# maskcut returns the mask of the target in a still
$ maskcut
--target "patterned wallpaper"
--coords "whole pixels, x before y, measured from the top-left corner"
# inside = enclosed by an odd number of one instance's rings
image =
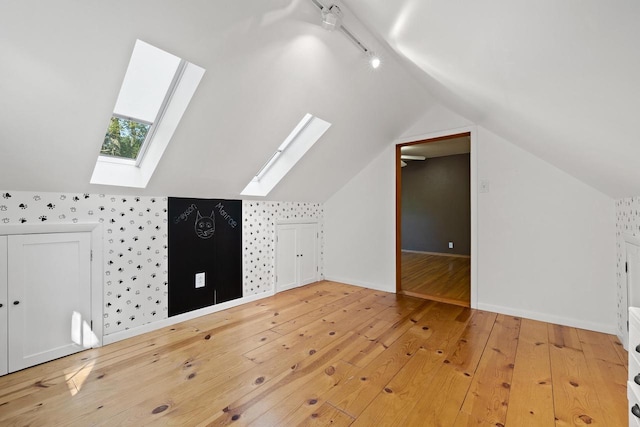
[[[104,335],[124,330],[167,317],[167,207],[166,198],[152,197],[118,196],[99,194],[69,194],[18,192],[2,192],[0,198],[0,220],[2,224],[60,223],[97,222],[103,223],[104,253]]]
[[[624,234],[640,237],[640,197],[633,197],[617,200],[616,204],[616,262],[617,298],[617,306],[618,328],[620,336],[625,336],[627,333],[626,321],[627,301],[627,290],[625,268],[626,254]]]
[[[307,221],[318,222],[320,247],[319,252],[319,278],[324,278],[323,269],[323,209],[321,204],[288,202],[243,201],[243,269],[244,279],[243,288],[245,296],[273,290],[273,286],[275,279],[275,241],[276,225],[278,221]]]
[[[167,197],[116,196],[112,195],[29,192],[4,192],[0,193],[0,224],[66,223],[99,222],[104,226],[104,335],[109,334],[167,318],[167,257]],[[278,220],[318,221],[322,243],[322,205],[310,203],[243,201],[243,296],[253,295],[273,290],[275,258],[275,227]],[[321,243],[319,263],[322,278],[323,252]]]

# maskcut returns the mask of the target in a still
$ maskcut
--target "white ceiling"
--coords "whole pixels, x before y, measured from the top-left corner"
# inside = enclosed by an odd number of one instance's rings
[[[435,102],[429,93],[376,38],[367,32],[345,7],[345,24],[367,44],[381,54],[385,65],[374,71],[368,65],[365,56],[342,33],[322,30],[319,10],[308,0],[179,1],[151,0],[92,2],[65,0],[4,0],[0,12],[0,188],[11,190],[128,193],[177,196],[239,198],[242,189],[307,112],[333,124],[330,129],[269,195],[270,200],[325,201]],[[89,185],[89,181],[136,38],[175,54],[207,70],[153,177],[145,190]]]
[[[351,9],[419,73],[414,73],[445,106],[546,160],[610,196],[617,197],[640,194],[640,146],[635,128],[640,110],[640,24],[640,3],[635,0],[619,0],[608,2],[598,0],[530,1],[498,0],[489,2],[437,0],[348,0]]]
[[[0,188],[11,190],[130,193],[178,196],[240,198],[239,193],[306,112],[332,123],[331,128],[267,198],[273,200],[325,201],[432,106],[439,103],[546,160],[613,197],[640,194],[640,144],[636,144],[635,121],[640,110],[640,55],[636,46],[640,36],[640,3],[634,0],[498,1],[396,0],[345,0],[345,25],[382,57],[383,65],[375,71],[368,67],[363,54],[339,32],[328,33],[320,27],[320,13],[310,0],[192,0],[150,0],[95,2],[67,0],[4,0],[0,9]],[[135,40],[138,38],[207,69],[203,79],[147,189],[141,191],[88,184]]]

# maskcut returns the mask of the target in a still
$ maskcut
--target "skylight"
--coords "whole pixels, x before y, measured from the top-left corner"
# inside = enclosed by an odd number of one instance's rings
[[[240,194],[251,196],[266,196],[320,138],[332,124],[307,113],[278,148],[270,157]]]
[[[137,40],[111,117],[107,129],[90,183],[136,187],[145,187],[154,171],[204,73],[204,69],[142,41]]]

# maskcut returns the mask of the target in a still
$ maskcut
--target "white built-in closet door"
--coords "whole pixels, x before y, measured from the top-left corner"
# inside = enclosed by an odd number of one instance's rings
[[[627,242],[626,243],[626,252],[628,292],[628,307],[640,307],[640,249],[637,245]]]
[[[4,375],[8,373],[8,348],[7,344],[8,334],[8,311],[7,298],[8,294],[7,281],[7,236],[0,236],[0,375]]]
[[[300,285],[304,285],[318,281],[317,280],[317,271],[318,267],[317,256],[317,224],[301,224],[299,227],[298,247],[299,247],[298,251],[300,255],[299,263],[300,277]]]
[[[297,269],[298,255],[296,246],[297,234],[297,227],[294,225],[278,225],[276,229],[276,287],[278,292],[292,288],[297,286]]]
[[[627,287],[626,304],[627,308],[626,312],[627,320],[627,329],[629,328],[628,307],[640,307],[640,247],[630,242],[625,242],[626,256],[626,263],[625,270],[626,268]]]
[[[8,251],[9,371],[14,371],[76,352],[89,347],[93,341],[91,329],[91,278],[90,269],[91,233],[55,233],[8,236]]]
[[[278,292],[300,286],[317,281],[318,272],[317,239],[317,224],[311,223],[309,224],[286,224],[278,225],[276,229],[276,290]]]

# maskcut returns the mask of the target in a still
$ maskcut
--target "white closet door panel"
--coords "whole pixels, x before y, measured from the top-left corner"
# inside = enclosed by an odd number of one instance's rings
[[[13,371],[67,355],[89,347],[92,341],[91,332],[91,314],[90,233],[57,233],[9,236],[9,370]]]
[[[317,224],[303,224],[299,226],[298,249],[300,256],[299,260],[300,272],[300,285],[304,285],[318,281],[317,280]]]
[[[297,285],[297,263],[298,255],[296,246],[297,234],[297,228],[293,225],[278,225],[276,231],[277,235],[276,248],[276,289],[278,292],[298,286]]]
[[[640,248],[633,244],[627,242],[626,245],[627,277],[628,297],[628,307],[640,307]]]
[[[8,348],[7,344],[8,340],[8,310],[7,299],[8,295],[7,274],[7,259],[8,255],[7,248],[7,236],[0,236],[0,375],[4,375],[8,373]]]

